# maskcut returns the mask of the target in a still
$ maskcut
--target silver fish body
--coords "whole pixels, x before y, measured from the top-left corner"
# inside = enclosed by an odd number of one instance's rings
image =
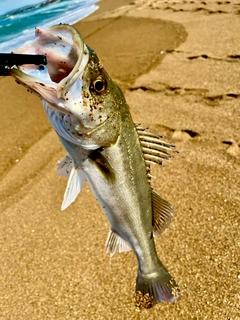
[[[172,146],[164,142],[157,136],[134,124],[127,104],[121,91],[107,74],[97,56],[95,52],[84,44],[79,33],[74,28],[67,25],[57,25],[46,31],[37,29],[36,40],[23,46],[14,52],[47,54],[47,58],[50,64],[47,68],[40,68],[23,66],[12,68],[12,75],[25,86],[29,88],[43,99],[43,104],[49,119],[69,155],[61,162],[58,173],[70,176],[64,198],[62,209],[66,208],[77,196],[87,180],[96,198],[99,202],[110,223],[110,230],[106,245],[106,249],[112,256],[118,247],[120,252],[133,249],[138,261],[138,272],[136,284],[136,302],[138,306],[147,308],[160,301],[175,302],[180,294],[177,284],[158,258],[155,247],[153,235],[161,233],[168,225],[173,214],[172,207],[153,190],[149,182],[149,162],[156,162],[161,163],[162,159],[170,157],[167,152],[172,150]]]

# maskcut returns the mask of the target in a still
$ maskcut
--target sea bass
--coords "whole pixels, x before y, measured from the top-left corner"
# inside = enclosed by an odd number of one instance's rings
[[[46,55],[48,62],[47,66],[24,65],[12,67],[11,73],[17,81],[41,98],[46,113],[61,142],[68,153],[67,157],[63,159],[58,168],[58,174],[69,176],[63,202],[62,209],[67,208],[75,199],[87,181],[111,224],[106,244],[106,250],[112,257],[117,249],[121,251],[133,250],[138,261],[138,269],[135,298],[137,306],[148,308],[161,301],[175,302],[180,295],[178,285],[159,259],[157,255],[153,237],[161,233],[169,224],[173,215],[173,207],[153,190],[150,184],[151,177],[150,170],[150,163],[162,163],[162,160],[171,158],[169,151],[174,151],[174,146],[163,141],[160,136],[149,132],[144,126],[134,124],[129,109],[122,92],[107,74],[95,52],[84,43],[78,31],[73,26],[60,24],[53,26],[46,30],[37,28],[35,39],[26,43],[13,53],[38,54]]]

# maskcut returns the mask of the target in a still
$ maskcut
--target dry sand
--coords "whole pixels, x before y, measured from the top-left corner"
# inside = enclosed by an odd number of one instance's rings
[[[77,200],[64,212],[59,211],[67,180],[56,175],[55,171],[57,163],[65,154],[43,111],[40,101],[15,84],[14,79],[0,78],[1,101],[0,160],[1,189],[0,202],[0,320],[52,319],[208,319],[233,320],[240,319],[239,300],[240,279],[239,260],[240,239],[239,234],[240,114],[239,108],[240,86],[240,61],[239,20],[240,6],[238,1],[159,1],[155,0],[119,1],[106,0],[100,3],[100,9],[84,21],[76,24],[86,41],[98,54],[109,73],[124,90],[134,121],[150,126],[152,131],[165,135],[168,140],[176,145],[181,153],[163,167],[153,167],[153,185],[160,194],[175,206],[176,217],[168,229],[156,241],[157,250],[161,259],[178,282],[182,291],[182,298],[175,305],[159,304],[152,309],[139,311],[133,301],[137,264],[133,253],[118,254],[111,258],[103,251],[109,225],[99,206],[86,186]]]

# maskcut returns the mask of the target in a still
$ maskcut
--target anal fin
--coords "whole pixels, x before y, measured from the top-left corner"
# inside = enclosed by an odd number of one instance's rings
[[[152,191],[152,201],[153,221],[153,233],[155,237],[161,234],[169,225],[174,215],[173,207],[172,207],[170,203],[169,203],[158,195],[153,189]]]
[[[118,249],[119,253],[124,252],[130,251],[131,249],[130,245],[125,240],[112,230],[110,228],[106,242],[105,249],[110,255],[111,258],[115,253],[118,247]]]

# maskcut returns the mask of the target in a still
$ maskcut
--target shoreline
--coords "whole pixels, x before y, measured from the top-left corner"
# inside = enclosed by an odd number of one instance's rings
[[[240,147],[239,135],[240,125],[236,120],[240,117],[238,95],[240,91],[238,59],[233,55],[240,51],[237,28],[239,19],[235,3],[189,2],[134,1],[129,7],[121,8],[131,1],[117,1],[121,6],[110,0],[105,0],[99,4],[101,8],[90,16],[75,24],[90,47],[95,50],[107,71],[122,88],[131,111],[134,121],[150,127],[150,131],[164,135],[165,139],[176,145],[179,154],[163,167],[153,166],[153,188],[174,206],[175,216],[168,229],[155,241],[158,255],[179,284],[183,296],[173,305],[161,303],[148,310],[138,310],[134,305],[134,292],[137,264],[133,252],[117,254],[111,259],[103,250],[109,228],[109,224],[86,184],[75,202],[65,211],[59,211],[67,180],[56,175],[57,162],[66,155],[48,121],[38,98],[26,93],[24,88],[15,84],[14,80],[8,77],[0,78],[1,104],[2,108],[0,136],[1,140],[0,167],[0,258],[2,262],[0,297],[0,306],[2,319],[77,319],[158,319],[160,314],[162,319],[211,319],[215,320],[238,319],[239,267],[239,214],[240,206],[238,182]]]

